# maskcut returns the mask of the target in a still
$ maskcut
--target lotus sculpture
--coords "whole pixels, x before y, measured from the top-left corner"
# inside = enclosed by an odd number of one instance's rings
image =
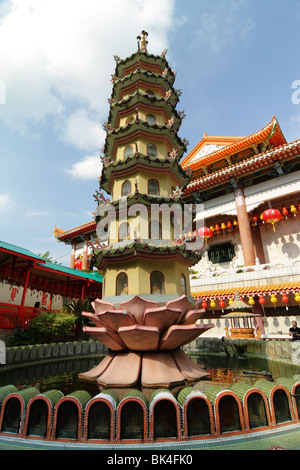
[[[94,313],[83,312],[82,314],[92,320],[95,326],[84,326],[84,331],[109,348],[110,352],[98,365],[89,371],[79,374],[80,379],[97,382],[100,387],[125,387],[140,384],[144,387],[168,387],[198,380],[209,374],[190,359],[180,347],[192,341],[206,331],[214,326],[213,324],[199,324],[195,323],[203,316],[205,309],[199,309],[184,295],[161,306],[157,302],[145,299],[137,295],[130,299],[120,304],[117,310],[113,304],[97,298],[92,304]]]

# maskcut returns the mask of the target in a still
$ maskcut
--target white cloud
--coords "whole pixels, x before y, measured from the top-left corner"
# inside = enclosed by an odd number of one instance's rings
[[[88,116],[86,109],[82,108],[71,114],[67,120],[66,125],[63,129],[60,130],[60,139],[66,143],[75,145],[77,148],[88,151],[98,149],[102,146],[105,140],[105,132],[98,122],[95,116],[94,120]]]
[[[28,209],[26,212],[26,216],[29,217],[39,217],[49,215],[49,213],[48,211],[44,211],[33,209]]]
[[[2,209],[6,209],[11,205],[11,201],[12,202],[10,197],[9,194],[4,193],[0,193],[0,210]]]
[[[6,90],[6,104],[0,107],[0,119],[4,120],[7,124],[23,133],[36,135],[40,124],[54,127],[60,138],[87,152],[103,138],[100,131],[108,113],[107,99],[111,93],[110,75],[114,73],[115,64],[112,55],[117,54],[124,58],[136,50],[136,36],[145,28],[149,33],[149,51],[158,54],[168,45],[167,35],[172,25],[175,0],[153,0],[146,2],[139,0],[115,0],[113,4],[104,0],[25,0],[7,0],[0,19],[0,79],[4,82]],[[99,125],[99,137],[91,121]]]
[[[64,170],[73,176],[73,178],[86,180],[91,179],[95,179],[100,176],[102,167],[101,161],[99,156],[86,156],[84,159],[76,163],[69,169]]]
[[[200,19],[200,25],[196,32],[198,36],[208,47],[211,53],[218,53],[234,41],[246,41],[251,31],[254,29],[255,25],[252,18],[249,15],[249,11],[246,15],[244,8],[247,6],[248,0],[221,0],[206,4],[213,7],[208,11],[203,13]]]

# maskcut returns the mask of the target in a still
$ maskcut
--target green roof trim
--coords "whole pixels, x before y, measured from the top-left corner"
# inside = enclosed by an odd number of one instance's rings
[[[88,272],[82,271],[67,267],[59,265],[47,261],[44,263],[36,263],[39,267],[48,269],[63,273],[63,274],[75,276],[82,279],[88,279],[93,281],[96,282],[102,283],[103,279],[103,276],[96,272]]]
[[[45,261],[43,258],[36,254],[26,249],[9,243],[2,241],[0,241],[0,250],[1,252],[1,248],[5,250],[10,251],[15,254],[36,260],[37,260],[44,263]]]

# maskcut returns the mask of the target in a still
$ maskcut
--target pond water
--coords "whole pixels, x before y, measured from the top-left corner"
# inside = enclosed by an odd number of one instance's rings
[[[5,366],[0,366],[0,387],[11,384],[14,384],[19,390],[28,387],[35,387],[43,393],[51,389],[59,389],[65,396],[79,389],[88,391],[92,397],[99,393],[97,385],[78,380],[78,373],[86,371],[98,364],[101,358],[97,357],[80,358],[55,360],[49,360],[39,363],[23,365],[18,365],[14,367]],[[211,376],[211,381],[230,385],[237,380],[252,385],[260,378],[275,379],[280,376],[289,377],[300,373],[300,369],[299,365],[288,364],[280,361],[270,361],[266,359],[252,358],[241,358],[218,355],[214,356],[210,355],[193,354],[191,357],[193,361],[197,363],[210,372]]]

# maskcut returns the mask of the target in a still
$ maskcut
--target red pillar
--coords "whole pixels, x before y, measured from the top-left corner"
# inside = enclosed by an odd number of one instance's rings
[[[248,215],[247,210],[243,188],[240,183],[239,186],[234,189],[235,202],[236,206],[240,237],[243,251],[244,261],[245,266],[255,266],[255,255],[254,250],[253,239]]]
[[[84,241],[83,251],[83,255],[82,268],[83,270],[87,270],[89,269],[88,254],[88,247],[87,240]]]
[[[75,257],[76,243],[73,243],[72,246],[70,261],[70,268],[74,269],[75,267]]]
[[[24,325],[24,316],[25,308],[24,310],[26,294],[28,286],[30,275],[31,268],[32,264],[30,263],[29,263],[24,284],[22,297],[21,304],[19,308],[19,315],[21,326],[22,328]]]

